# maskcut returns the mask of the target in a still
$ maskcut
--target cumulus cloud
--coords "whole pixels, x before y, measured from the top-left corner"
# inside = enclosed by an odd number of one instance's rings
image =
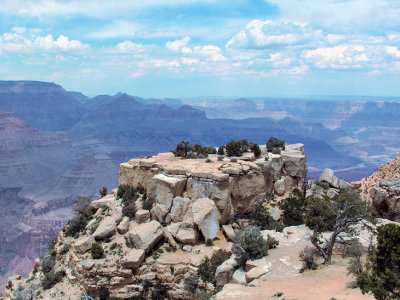
[[[321,34],[321,30],[314,30],[307,25],[293,22],[289,22],[268,20],[264,21],[258,20],[252,20],[246,27],[246,28],[238,33],[227,42],[226,47],[229,48],[238,48],[261,49],[272,49],[280,47],[295,45],[305,42],[310,39],[317,39]]]
[[[193,53],[202,57],[209,61],[216,61],[214,62],[222,61],[226,61],[227,59],[223,54],[221,49],[217,46],[213,45],[207,45],[203,46],[198,46],[194,47],[193,52]]]
[[[0,51],[17,52],[33,52],[38,50],[51,52],[58,51],[75,51],[87,49],[89,48],[89,45],[83,43],[77,40],[70,40],[67,36],[61,35],[55,40],[51,34],[44,36],[38,36],[30,38],[24,36],[17,33],[4,33],[0,38]]]
[[[170,50],[175,52],[179,52],[181,51],[184,53],[189,53],[191,52],[190,48],[184,46],[186,46],[189,42],[191,37],[187,36],[182,39],[173,41],[169,41],[166,43],[166,47]]]
[[[357,68],[361,68],[363,63],[367,62],[369,60],[365,52],[366,48],[362,45],[341,45],[333,47],[318,48],[314,50],[307,50],[303,52],[302,57],[307,61],[314,64],[318,68],[333,68],[338,69]]]
[[[129,40],[127,40],[123,42],[117,44],[113,49],[114,52],[126,54],[131,53],[136,53],[145,51],[145,46],[142,44],[138,44],[133,42]]]

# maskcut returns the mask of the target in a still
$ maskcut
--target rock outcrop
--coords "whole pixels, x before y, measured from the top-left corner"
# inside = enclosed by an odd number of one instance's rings
[[[365,199],[370,200],[380,216],[391,220],[400,221],[400,154],[387,164],[380,166],[377,171],[368,177],[361,180],[359,189],[361,194]]]

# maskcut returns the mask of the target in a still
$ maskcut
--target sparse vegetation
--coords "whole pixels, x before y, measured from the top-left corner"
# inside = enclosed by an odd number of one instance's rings
[[[225,147],[224,145],[223,145],[219,147],[217,153],[218,155],[223,156],[225,153],[225,149],[224,151]]]
[[[130,204],[135,202],[139,196],[135,188],[131,186],[127,185],[119,185],[118,187],[117,196],[118,198],[122,198],[122,202],[123,206],[127,206]]]
[[[195,293],[198,287],[199,281],[199,276],[195,274],[193,274],[186,278],[184,282],[185,284],[184,283],[185,290],[186,290],[193,294]]]
[[[137,209],[135,204],[133,203],[132,203],[128,205],[124,207],[123,206],[122,213],[123,215],[129,217],[131,219],[133,219],[135,216]]]
[[[274,137],[270,137],[266,144],[267,151],[269,152],[273,152],[274,149],[278,149],[285,150],[285,143],[284,141]],[[280,154],[280,150],[279,153],[273,153],[276,154]]]
[[[237,233],[234,242],[233,251],[236,256],[236,260],[240,266],[244,266],[247,260],[260,259],[268,254],[269,247],[268,243],[262,236],[259,229],[256,227],[250,226]]]
[[[324,259],[324,263],[330,262],[334,246],[340,233],[345,232],[350,234],[354,234],[354,232],[350,230],[350,226],[355,224],[364,219],[372,220],[372,212],[370,204],[362,200],[357,194],[346,192],[342,192],[336,200],[331,200],[327,197],[323,198],[316,197],[307,199],[307,205],[305,211],[305,218],[304,218],[306,226],[313,230],[311,241],[319,253]],[[322,231],[333,231],[329,239],[325,239],[325,247],[320,246],[323,244]]]
[[[199,277],[205,282],[209,282],[213,284],[215,284],[215,273],[217,268],[225,261],[230,258],[231,254],[232,253],[225,251],[227,250],[219,249],[218,251],[213,254],[211,258],[207,257],[203,258],[203,259],[200,265],[199,264],[198,273]]]
[[[93,213],[90,207],[90,202],[92,201],[88,198],[84,197],[79,197],[76,201],[74,207],[73,205],[74,216],[67,225],[65,231],[66,236],[71,236],[75,237],[79,236],[79,233],[83,231],[87,225],[88,221],[92,214]]]
[[[329,188],[329,184],[327,182],[323,182],[318,180],[314,182],[315,184],[316,185],[320,187],[325,190],[328,190]]]
[[[153,291],[151,295],[151,299],[154,300],[164,300],[166,297],[167,299],[167,292],[166,294],[167,288],[160,282],[162,281],[157,280],[156,284],[154,286]]]
[[[377,248],[369,258],[365,268],[357,277],[357,283],[363,293],[371,292],[377,300],[396,299],[400,299],[400,226],[394,223],[379,226],[377,236]]]
[[[312,248],[307,246],[300,252],[299,257],[303,264],[302,269],[299,271],[303,272],[306,270],[316,270],[318,266],[318,265],[316,262],[316,254],[315,249]]]
[[[99,191],[99,193],[101,197],[105,197],[108,193],[108,191],[107,187],[102,187]]]
[[[205,158],[210,154],[216,154],[217,150],[212,146],[203,147],[202,145],[197,143],[197,144],[192,145],[187,141],[182,141],[177,145],[175,150],[171,150],[172,154],[173,152],[176,157],[178,157],[195,159],[198,158]]]
[[[144,202],[143,200],[142,207],[145,210],[151,210],[153,206],[153,200],[149,198],[147,198]]]
[[[295,189],[289,196],[289,197],[282,200],[278,203],[279,208],[283,211],[283,221],[286,226],[292,226],[299,225],[304,223],[303,216],[305,212],[306,206],[307,204],[302,192],[298,189]]]
[[[53,286],[62,281],[63,277],[65,277],[65,273],[66,274],[64,270],[61,270],[57,272],[54,271],[56,270],[51,270],[50,272],[46,273],[44,277],[41,282],[41,284],[44,290],[52,288]]]
[[[101,244],[102,243],[96,242],[92,244],[91,250],[91,254],[93,259],[100,259],[104,257],[104,250]]]
[[[41,259],[41,269],[44,274],[48,273],[53,269],[55,264],[54,259],[50,256],[45,256],[45,257]]]

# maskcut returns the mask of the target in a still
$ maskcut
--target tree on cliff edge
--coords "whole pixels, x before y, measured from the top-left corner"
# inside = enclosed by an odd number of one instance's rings
[[[309,228],[313,230],[313,234],[311,238],[311,242],[324,259],[324,263],[330,262],[331,260],[333,249],[339,235],[340,234],[345,232],[352,234],[351,226],[356,224],[363,219],[371,219],[372,212],[370,204],[364,201],[356,194],[348,192],[342,192],[336,200],[331,200],[327,197],[323,198],[311,198],[307,199],[307,203],[305,211],[305,223]],[[328,238],[323,238],[322,232],[331,231],[331,236]]]

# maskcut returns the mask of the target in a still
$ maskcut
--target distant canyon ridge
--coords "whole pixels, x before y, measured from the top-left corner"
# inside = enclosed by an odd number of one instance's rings
[[[370,175],[382,164],[392,160],[400,150],[400,101],[394,98],[388,99],[272,99],[267,98],[226,100],[222,99],[145,99],[121,93],[113,96],[103,95],[90,98],[78,92],[71,92],[54,83],[31,81],[0,81],[0,208],[0,283],[4,283],[7,276],[16,273],[26,273],[31,270],[32,262],[46,247],[47,240],[58,232],[71,217],[70,207],[78,196],[96,197],[100,187],[113,188],[117,186],[119,164],[132,158],[168,151],[182,140],[218,147],[230,141],[244,138],[263,145],[272,135],[291,143],[304,143],[309,169],[308,176],[317,178],[324,168],[334,169],[337,176],[348,181],[359,180]]]

